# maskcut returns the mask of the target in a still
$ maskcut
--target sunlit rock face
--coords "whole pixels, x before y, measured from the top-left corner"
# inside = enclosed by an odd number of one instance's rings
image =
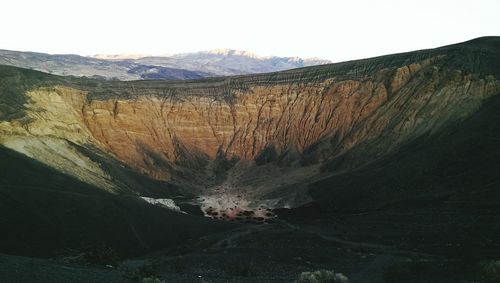
[[[65,168],[65,172],[109,190],[119,190],[103,167],[74,148],[78,146],[104,153],[135,170],[152,178],[175,184],[194,194],[209,194],[222,186],[230,188],[228,192],[252,200],[259,199],[271,207],[292,206],[309,201],[305,192],[308,183],[333,173],[320,171],[321,164],[335,162],[337,171],[351,170],[391,153],[406,143],[422,136],[435,134],[446,127],[460,122],[475,112],[486,99],[500,92],[499,74],[494,67],[482,64],[499,44],[497,39],[430,50],[269,74],[182,82],[98,82],[58,78],[35,84],[22,94],[26,97],[22,106],[23,116],[0,122],[1,143],[56,168]],[[44,149],[58,147],[70,152],[58,157]],[[33,138],[51,140],[43,144],[27,142]]]
[[[451,74],[432,65],[431,59],[390,70],[381,70],[365,80],[338,80],[330,78],[312,83],[292,81],[269,85],[249,85],[244,90],[240,88],[230,89],[230,99],[179,92],[175,95],[140,95],[133,99],[96,99],[82,105],[82,119],[94,138],[100,142],[105,148],[127,163],[157,178],[170,179],[170,168],[160,164],[177,163],[198,158],[213,160],[219,155],[227,159],[274,161],[288,152],[293,152],[299,156],[314,145],[320,147],[329,140],[328,148],[321,148],[328,154],[317,154],[315,162],[341,154],[362,143],[386,134],[388,139],[387,150],[419,134],[438,129],[448,119],[452,121],[464,118],[477,107],[481,100],[495,93],[499,84],[494,80],[475,79],[470,75],[455,71]],[[447,73],[443,82],[443,72]],[[219,92],[224,95],[222,87]]]

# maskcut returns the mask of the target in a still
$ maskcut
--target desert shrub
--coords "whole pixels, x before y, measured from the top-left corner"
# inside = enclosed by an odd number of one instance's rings
[[[259,274],[259,272],[257,264],[253,261],[244,262],[242,261],[237,261],[232,263],[225,266],[225,274],[230,276],[245,277],[250,277],[255,276]]]
[[[500,282],[500,260],[492,260],[481,263],[481,277],[485,282],[492,283],[496,283]]]
[[[115,265],[121,260],[118,254],[113,248],[108,246],[104,244],[97,245],[89,246],[83,250],[83,257],[84,261],[91,264],[108,265]]]
[[[165,283],[165,281],[155,277],[146,277],[141,280],[141,283]]]
[[[300,274],[299,279],[295,282],[300,283],[348,283],[349,281],[347,277],[341,273],[336,273],[332,270],[317,270],[319,271],[309,272],[304,272]]]
[[[174,272],[178,273],[182,273],[186,271],[187,270],[187,266],[185,262],[183,261],[181,257],[177,257],[172,261],[171,262],[171,268],[172,268]]]
[[[135,282],[146,282],[143,280],[151,280],[155,279],[161,281],[157,281],[158,282],[162,282],[156,267],[154,264],[147,264],[137,268],[126,271],[125,278]],[[148,282],[156,282],[156,281],[145,281]]]

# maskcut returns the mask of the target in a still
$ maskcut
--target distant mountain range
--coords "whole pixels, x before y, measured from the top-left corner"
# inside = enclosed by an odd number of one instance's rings
[[[82,77],[89,77],[99,79],[114,80],[165,79],[163,80],[194,79],[209,77],[273,72],[308,66],[326,64],[331,61],[316,58],[310,59],[304,59],[296,57],[278,57],[274,56],[262,57],[249,52],[229,49],[218,50],[158,56],[152,56],[132,54],[114,55],[97,55],[90,57],[69,54],[55,55],[41,53],[0,50],[0,64],[33,69],[58,75]]]
[[[155,65],[164,67],[175,68],[197,71],[213,74],[219,76],[236,75],[262,73],[272,72],[285,70],[309,66],[332,63],[328,60],[316,58],[305,59],[294,57],[259,56],[253,53],[249,52],[230,49],[217,49],[217,50],[189,53],[178,54],[167,56],[153,56],[140,58],[133,60],[134,62],[149,65]]]

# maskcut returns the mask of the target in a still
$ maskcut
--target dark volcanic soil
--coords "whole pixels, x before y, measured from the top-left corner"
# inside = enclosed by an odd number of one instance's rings
[[[481,275],[477,268],[480,260],[454,256],[441,248],[434,253],[420,251],[419,245],[433,246],[435,242],[431,237],[425,243],[404,235],[420,230],[416,222],[413,230],[396,222],[382,221],[360,215],[339,215],[334,218],[321,219],[311,222],[298,219],[288,223],[294,215],[288,214],[286,220],[277,220],[270,224],[252,225],[245,225],[230,231],[201,238],[177,247],[157,252],[143,257],[111,264],[90,265],[77,259],[69,257],[46,260],[8,256],[0,256],[0,277],[6,282],[137,282],[148,277],[160,278],[166,282],[293,282],[301,272],[322,269],[332,269],[348,276],[352,282],[468,282],[463,280],[479,279]],[[366,236],[366,227],[374,228],[370,236],[377,235],[385,241]],[[400,215],[389,212],[382,217],[395,216]],[[451,245],[446,250],[452,251],[456,249]],[[348,218],[357,220],[345,223]]]

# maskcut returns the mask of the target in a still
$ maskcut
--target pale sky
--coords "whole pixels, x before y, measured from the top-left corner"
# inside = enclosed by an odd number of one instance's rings
[[[140,1],[120,0],[1,0],[0,5],[0,49],[88,55],[130,53],[153,54],[177,53],[226,48],[245,50],[264,55],[315,57],[329,59],[335,62],[439,46],[459,42],[486,35],[500,35],[500,0],[392,0],[388,1],[366,0],[325,1],[315,0],[298,1],[286,0],[255,0],[249,1],[227,0],[144,0]]]

